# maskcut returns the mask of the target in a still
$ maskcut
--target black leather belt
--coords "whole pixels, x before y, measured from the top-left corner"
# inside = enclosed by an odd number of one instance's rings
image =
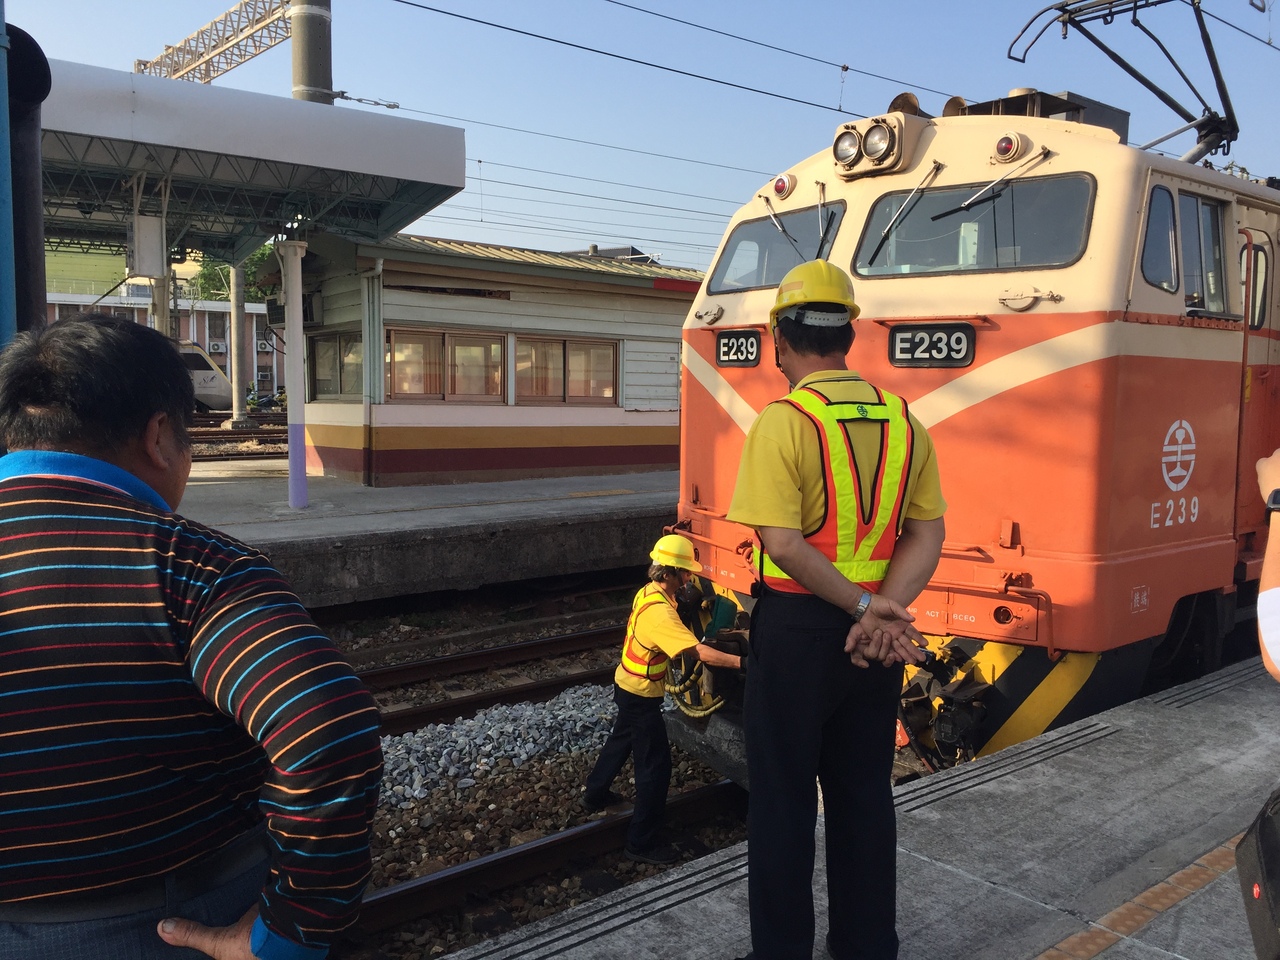
[[[149,878],[127,891],[97,895],[78,894],[15,902],[0,902],[0,922],[17,923],[64,923],[92,921],[163,909],[171,898],[176,902],[193,899],[229,882],[260,863],[264,865],[269,856],[270,844],[265,828],[260,826],[243,835],[215,852],[184,865],[164,876]]]

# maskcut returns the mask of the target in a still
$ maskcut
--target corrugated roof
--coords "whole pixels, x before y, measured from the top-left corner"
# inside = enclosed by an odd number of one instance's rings
[[[701,284],[703,272],[690,268],[668,267],[652,263],[642,263],[582,254],[568,254],[492,244],[414,236],[401,234],[377,244],[379,250],[394,250],[449,257],[456,257],[587,273],[636,280],[679,281],[682,288],[686,284]]]

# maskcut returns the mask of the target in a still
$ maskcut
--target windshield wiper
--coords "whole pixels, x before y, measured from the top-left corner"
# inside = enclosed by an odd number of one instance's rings
[[[883,248],[890,233],[914,197],[943,169],[944,165],[939,161],[935,159],[931,168],[913,190],[906,197],[882,232],[880,239],[867,262],[868,267],[873,265],[876,258]]]
[[[965,211],[989,190],[1030,166],[1047,158],[1052,153],[1047,146],[1042,146],[1041,150],[1016,167],[1011,169],[1004,174],[980,189],[957,207],[942,212],[930,218],[932,222],[959,212]],[[993,194],[992,199],[999,194]]]
[[[806,259],[797,242],[788,232],[777,217],[767,196],[760,194],[761,199],[763,200],[770,219],[777,229],[788,241],[799,258],[802,262]]]

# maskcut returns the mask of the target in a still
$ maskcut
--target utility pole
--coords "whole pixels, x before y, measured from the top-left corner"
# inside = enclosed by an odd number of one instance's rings
[[[230,368],[233,391],[232,417],[221,425],[228,429],[251,429],[257,425],[248,417],[245,385],[250,382],[256,384],[256,345],[252,320],[246,317],[245,302],[245,271],[242,263],[230,267],[229,285],[230,307],[229,328]]]
[[[292,98],[331,105],[334,101],[332,73],[332,21],[331,0],[245,0],[154,60],[135,62],[135,72],[206,83],[292,35]],[[289,455],[289,506],[300,509],[308,505],[305,460],[305,337],[302,330],[303,318],[302,263],[307,243],[292,237],[274,244],[280,261],[286,317],[285,380],[286,384]],[[253,345],[253,332],[246,329],[247,318],[237,321],[233,304],[232,325]],[[240,398],[245,387],[234,375],[241,366],[232,355],[233,395]],[[240,416],[234,407],[231,425]],[[233,334],[232,351],[237,350]]]
[[[293,79],[292,98],[333,105],[334,100],[332,69],[332,25],[331,0],[291,0],[287,15],[292,25],[293,41],[291,46]]]
[[[303,320],[301,264],[306,251],[306,243],[297,239],[275,244],[282,266],[282,285],[285,293],[286,333],[285,369],[289,460],[289,501],[292,508],[305,508],[308,504],[305,450],[305,411],[306,391],[305,356],[306,338],[302,328]],[[332,18],[330,0],[294,0],[289,7],[288,16],[292,25],[292,96],[296,99],[332,105],[334,100],[332,74]]]

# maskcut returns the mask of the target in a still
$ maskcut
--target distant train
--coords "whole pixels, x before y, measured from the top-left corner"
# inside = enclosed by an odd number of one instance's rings
[[[774,363],[767,321],[778,281],[796,264],[820,256],[849,271],[861,309],[849,365],[873,383],[906,399],[935,441],[946,500],[947,540],[936,575],[911,609],[939,657],[930,672],[909,671],[900,714],[899,742],[935,768],[982,755],[1131,698],[1149,682],[1190,679],[1220,665],[1225,634],[1251,612],[1268,528],[1252,464],[1280,445],[1280,336],[1271,266],[1280,237],[1280,194],[1275,181],[1258,182],[1126,146],[1113,130],[1085,122],[1086,107],[1061,97],[1026,90],[1003,100],[955,108],[937,119],[906,108],[839,126],[829,147],[776,177],[734,216],[683,328],[679,530],[696,542],[706,578],[745,595],[758,579],[754,531],[726,521],[745,433],[760,410],[789,389]],[[731,678],[720,678],[718,696],[737,690]]]
[[[233,391],[231,382],[225,374],[213,361],[203,348],[191,341],[183,340],[179,342],[179,349],[191,375],[195,393],[197,412],[205,413],[215,410],[230,410],[233,403]]]

